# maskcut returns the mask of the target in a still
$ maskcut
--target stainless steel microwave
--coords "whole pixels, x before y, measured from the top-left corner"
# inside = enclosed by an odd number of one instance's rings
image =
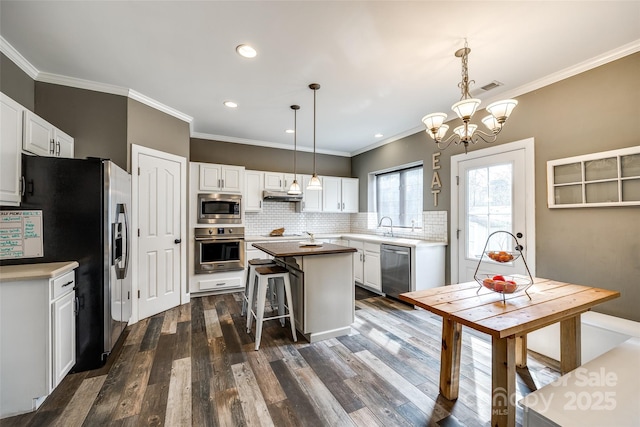
[[[242,221],[242,211],[241,206],[242,200],[242,196],[238,194],[224,194],[215,193],[211,194],[198,194],[197,204],[198,216],[198,223],[205,224],[240,224]]]

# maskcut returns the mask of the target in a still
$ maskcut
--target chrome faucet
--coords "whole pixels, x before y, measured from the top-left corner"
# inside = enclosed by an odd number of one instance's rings
[[[378,225],[378,228],[381,227],[382,222],[385,218],[389,220],[390,224],[390,236],[393,237],[394,237],[393,232],[393,225],[391,217],[385,216],[381,218]],[[388,234],[386,231],[382,234],[385,236],[389,235]]]

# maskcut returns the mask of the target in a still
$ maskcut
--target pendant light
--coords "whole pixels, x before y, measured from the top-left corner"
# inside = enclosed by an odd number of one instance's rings
[[[314,91],[313,121],[313,174],[311,179],[307,187],[307,190],[322,190],[322,185],[320,180],[316,172],[316,93],[320,86],[320,85],[316,83],[312,83],[308,87]]]
[[[296,165],[297,149],[297,110],[301,109],[299,105],[291,105],[290,107],[294,112],[294,180],[291,185],[287,193],[290,195],[298,195],[302,194],[301,187],[297,181]]]

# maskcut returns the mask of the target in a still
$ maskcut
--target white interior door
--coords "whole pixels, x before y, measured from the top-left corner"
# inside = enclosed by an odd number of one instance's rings
[[[533,276],[535,272],[534,193],[533,170],[533,146],[532,141],[527,154],[527,146],[507,144],[477,151],[474,156],[452,156],[452,168],[458,178],[457,194],[452,194],[452,240],[456,240],[452,247],[452,282],[462,283],[474,280],[474,274],[484,250],[498,251],[514,251],[517,243],[523,246],[522,254]],[[510,262],[498,263],[485,259],[480,265],[479,274],[485,273],[506,275],[517,274],[527,274],[525,262],[520,258]],[[498,233],[491,235],[497,231],[505,231],[509,233]]]
[[[138,213],[137,218],[138,236],[138,257],[137,274],[139,294],[139,320],[148,317],[176,306],[180,305],[184,266],[184,260],[182,256],[182,240],[183,228],[181,224],[187,222],[181,207],[183,198],[186,162],[145,153],[137,153],[138,179],[137,178]]]

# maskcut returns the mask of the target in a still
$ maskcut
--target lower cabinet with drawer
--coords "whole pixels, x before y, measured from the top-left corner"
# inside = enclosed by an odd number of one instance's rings
[[[37,409],[44,400],[60,383],[76,363],[76,342],[75,338],[76,322],[75,269],[49,278],[28,278],[3,280],[0,284],[0,418],[28,412]]]
[[[208,295],[216,293],[223,293],[237,291],[244,287],[244,273],[243,269],[238,271],[220,272],[208,274],[201,274],[195,275],[195,282],[190,290],[196,297],[200,294],[204,295]]]

